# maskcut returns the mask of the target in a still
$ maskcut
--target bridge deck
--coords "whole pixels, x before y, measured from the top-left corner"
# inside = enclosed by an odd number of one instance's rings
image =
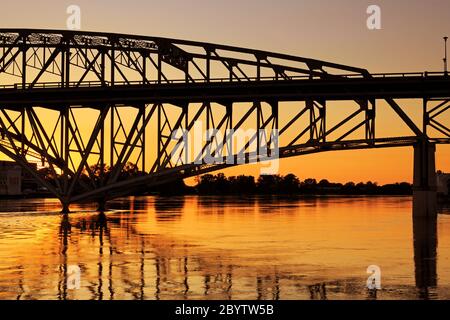
[[[312,79],[269,80],[238,82],[239,81],[226,82],[218,81],[210,82],[146,84],[140,83],[116,83],[113,87],[97,82],[93,82],[81,87],[66,87],[62,88],[56,84],[42,84],[31,89],[11,86],[0,88],[0,105],[4,106],[43,105],[49,106],[61,104],[65,105],[118,103],[181,103],[185,102],[228,101],[242,102],[260,100],[270,100],[275,98],[279,101],[300,101],[310,99],[345,100],[362,98],[366,99],[405,98],[421,98],[450,97],[450,77],[443,75],[390,76],[367,78],[358,78],[348,77],[336,79]]]

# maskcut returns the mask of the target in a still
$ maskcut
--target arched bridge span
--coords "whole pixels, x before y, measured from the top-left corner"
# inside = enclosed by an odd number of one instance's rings
[[[450,77],[444,73],[420,73],[372,74],[365,69],[308,58],[216,44],[152,37],[92,32],[16,29],[0,29],[0,152],[17,162],[66,206],[75,201],[106,199],[132,193],[136,187],[155,184],[221,169],[239,164],[290,157],[317,152],[405,146],[415,146],[415,182],[417,190],[432,192],[434,187],[432,180],[435,144],[450,143]],[[377,111],[377,105],[390,111],[405,128],[402,134],[386,136],[378,133],[378,126],[390,121]],[[197,132],[210,132],[209,136],[187,139]],[[244,132],[245,140],[240,144],[235,141]]]

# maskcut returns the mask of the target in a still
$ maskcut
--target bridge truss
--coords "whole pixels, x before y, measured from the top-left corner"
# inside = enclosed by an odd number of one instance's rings
[[[70,203],[89,200],[103,200],[132,193],[137,189],[225,168],[244,162],[248,163],[325,151],[393,147],[450,142],[450,78],[445,74],[432,73],[398,74],[370,74],[367,70],[323,61],[261,51],[207,43],[151,37],[86,32],[0,29],[0,152],[16,162],[61,201],[66,209]],[[376,133],[377,107],[381,102],[399,117],[409,130],[409,135],[382,137]],[[422,123],[417,124],[398,103],[400,98],[420,99],[423,103],[421,113]],[[193,151],[185,140],[174,136],[180,132],[186,137],[194,134],[200,120],[203,125],[201,132],[215,131],[203,139],[200,147]],[[239,130],[255,129],[238,151],[232,142]],[[336,112],[329,109],[332,100],[346,105]],[[215,164],[205,160],[215,158]]]

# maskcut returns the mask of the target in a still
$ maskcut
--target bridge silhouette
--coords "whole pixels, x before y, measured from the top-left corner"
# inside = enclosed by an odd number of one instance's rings
[[[70,203],[95,200],[102,204],[109,199],[132,194],[137,188],[156,185],[237,165],[328,151],[414,146],[414,191],[418,206],[431,207],[436,194],[435,163],[435,144],[450,144],[450,78],[447,73],[432,72],[372,74],[366,69],[301,57],[223,45],[165,38],[93,32],[16,29],[0,29],[0,152],[16,162],[62,202],[64,212],[68,211]],[[376,123],[383,123],[376,111],[379,104],[386,105],[410,131],[409,135],[385,137],[377,134]],[[214,130],[221,133],[208,136],[192,159],[185,156],[189,151],[187,144],[174,138],[176,132],[192,133],[198,120],[205,124],[205,131]],[[417,123],[400,104],[407,99],[420,99],[421,122]],[[234,131],[251,127],[255,132],[238,151],[232,143]],[[330,103],[345,102],[351,109],[335,107],[340,113],[332,113]],[[137,174],[125,175],[123,171],[132,162]],[[430,215],[432,210],[417,210]]]

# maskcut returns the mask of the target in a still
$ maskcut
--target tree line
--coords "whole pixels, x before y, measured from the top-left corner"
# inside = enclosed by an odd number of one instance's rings
[[[273,195],[279,194],[294,195],[370,195],[412,195],[412,185],[406,182],[391,184],[379,185],[375,182],[365,182],[356,183],[352,182],[342,183],[337,183],[331,182],[325,179],[318,181],[312,178],[301,180],[294,174],[280,175],[261,175],[257,179],[253,176],[246,175],[232,176],[227,177],[222,173],[216,174],[207,174],[197,177],[195,186],[187,186],[181,178],[172,182],[154,187],[150,187],[144,186],[135,192],[139,194],[153,193],[170,194],[226,195],[252,194]],[[80,179],[86,183],[92,182],[99,183],[101,179],[108,179],[111,173],[111,168],[107,167],[102,168],[98,165],[90,166],[91,178],[85,170],[81,175]],[[145,173],[139,171],[138,167],[131,163],[127,163],[119,174],[117,181],[126,180],[130,178],[145,175]],[[59,175],[55,176],[47,167],[39,170],[50,183],[56,184],[56,180],[62,179]]]
[[[325,179],[318,181],[315,179],[309,178],[302,181],[295,174],[279,175],[262,175],[257,178],[244,175],[226,177],[224,174],[220,173],[215,175],[209,174],[204,175],[197,178],[197,183],[194,189],[199,194],[205,194],[209,195],[218,194],[287,194],[293,195],[296,194],[337,195],[412,195],[412,185],[406,182],[391,184],[379,185],[375,182],[356,183],[352,182],[342,183],[334,183]]]

